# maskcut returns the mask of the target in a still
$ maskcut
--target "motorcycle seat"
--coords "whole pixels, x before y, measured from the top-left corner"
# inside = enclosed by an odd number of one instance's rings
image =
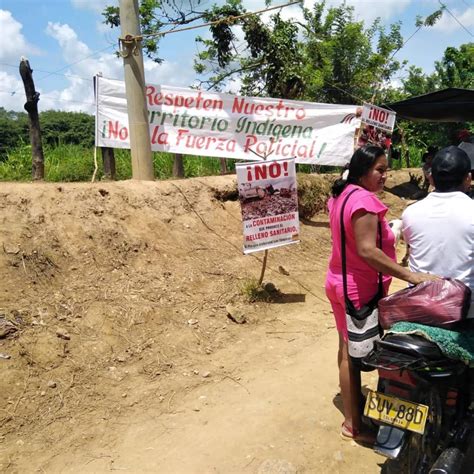
[[[392,351],[399,352],[417,357],[422,357],[431,360],[438,360],[444,358],[444,357],[439,347],[434,343],[420,336],[409,334],[392,334],[385,335],[385,338],[378,343],[381,347]]]

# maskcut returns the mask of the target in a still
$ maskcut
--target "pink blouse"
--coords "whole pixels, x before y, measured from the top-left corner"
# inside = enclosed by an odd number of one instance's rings
[[[354,213],[359,210],[364,210],[370,213],[377,214],[381,223],[382,233],[382,250],[387,256],[396,262],[395,243],[395,237],[389,226],[385,216],[388,209],[374,194],[357,185],[349,184],[337,198],[331,198],[328,203],[330,222],[330,227],[332,235],[332,252],[330,258],[326,284],[335,285],[342,285],[341,243],[340,220],[341,208],[347,194],[353,190],[358,189],[348,199],[344,212],[344,224],[346,239],[346,262],[348,289],[350,293],[372,293],[376,290],[378,282],[378,272],[363,260],[357,253],[356,244],[351,220]],[[391,280],[391,276],[383,275],[383,281],[387,287]],[[377,235],[377,247],[379,244],[379,239]]]

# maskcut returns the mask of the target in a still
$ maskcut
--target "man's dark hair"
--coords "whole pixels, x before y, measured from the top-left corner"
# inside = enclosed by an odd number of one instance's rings
[[[332,193],[334,197],[339,196],[348,184],[358,184],[359,180],[368,173],[370,169],[374,166],[378,158],[385,155],[385,152],[383,148],[373,145],[365,145],[355,151],[349,164],[349,172],[347,180],[337,179],[332,188]]]
[[[469,157],[463,150],[456,146],[449,146],[438,151],[432,161],[431,171],[436,191],[445,192],[458,191],[463,182],[470,170],[471,165]]]

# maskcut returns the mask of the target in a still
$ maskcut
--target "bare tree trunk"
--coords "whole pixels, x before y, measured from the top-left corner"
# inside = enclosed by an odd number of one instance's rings
[[[29,120],[29,132],[32,151],[32,176],[33,180],[44,180],[44,158],[42,146],[41,133],[39,121],[38,107],[37,104],[38,103],[40,94],[36,92],[32,75],[33,70],[30,67],[29,62],[26,58],[22,58],[20,62],[19,71],[24,85],[26,97],[27,100],[24,106],[25,110],[28,112]]]
[[[228,171],[227,164],[227,160],[223,158],[221,158],[220,161],[220,173],[221,175],[225,175]]]
[[[173,165],[173,172],[172,170],[173,177],[180,178],[184,178],[184,168],[183,155],[181,154],[175,154]]]
[[[114,152],[113,148],[102,147],[101,149],[102,155],[104,175],[104,179],[115,180],[116,176],[116,168]]]

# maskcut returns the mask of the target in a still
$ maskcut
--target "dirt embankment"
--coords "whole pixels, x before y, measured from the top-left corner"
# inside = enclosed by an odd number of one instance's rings
[[[196,400],[188,398],[203,386],[211,387],[215,396],[213,434],[228,433],[225,407],[235,396],[235,389],[250,394],[251,380],[260,382],[251,388],[271,402],[270,385],[277,400],[280,382],[270,378],[275,363],[290,367],[295,384],[305,385],[305,375],[298,372],[318,352],[318,340],[327,350],[321,357],[332,361],[335,349],[333,321],[323,293],[324,274],[331,245],[326,213],[322,212],[301,226],[301,244],[271,251],[266,279],[282,291],[275,303],[244,304],[239,293],[239,283],[249,276],[259,276],[261,255],[243,256],[240,208],[237,201],[215,199],[215,188],[223,195],[235,184],[232,176],[149,183],[129,182],[85,184],[2,184],[0,190],[0,336],[0,472],[63,472],[100,472],[112,469],[111,454],[94,453],[92,463],[85,454],[97,446],[114,450],[115,459],[127,460],[119,445],[124,442],[123,432],[138,419],[155,420],[158,425],[176,415],[184,427],[189,421],[187,412],[200,413]],[[337,430],[332,431],[336,410],[329,395],[336,392],[335,367],[330,367],[324,387],[326,399],[317,401],[320,416],[315,414],[306,397],[298,409],[291,402],[291,391],[287,394],[288,412],[309,413],[313,424],[303,427],[310,432],[317,425],[325,437],[316,442],[324,452],[324,439],[337,436],[326,443],[338,454],[313,454],[288,438],[285,454],[300,453],[292,461],[299,471],[310,471],[324,459],[343,473],[361,455],[338,447]],[[181,455],[167,461],[170,472],[210,472],[255,472],[266,458],[261,451],[232,465],[228,464],[236,453],[230,445],[222,456],[184,460]],[[227,318],[226,307],[229,303],[242,306],[248,323],[239,326]],[[147,453],[137,448],[131,472],[152,471],[161,465],[146,465]],[[390,217],[398,217],[406,202],[388,191],[382,197],[390,205]],[[394,175],[398,184],[409,181],[407,171]],[[174,437],[164,433],[160,441],[172,445]],[[259,407],[247,404],[255,410],[253,422],[259,424]],[[318,388],[312,387],[305,396],[316,397]],[[375,472],[376,462],[368,454],[372,468],[365,472]],[[267,426],[268,433],[276,433],[272,426]]]

